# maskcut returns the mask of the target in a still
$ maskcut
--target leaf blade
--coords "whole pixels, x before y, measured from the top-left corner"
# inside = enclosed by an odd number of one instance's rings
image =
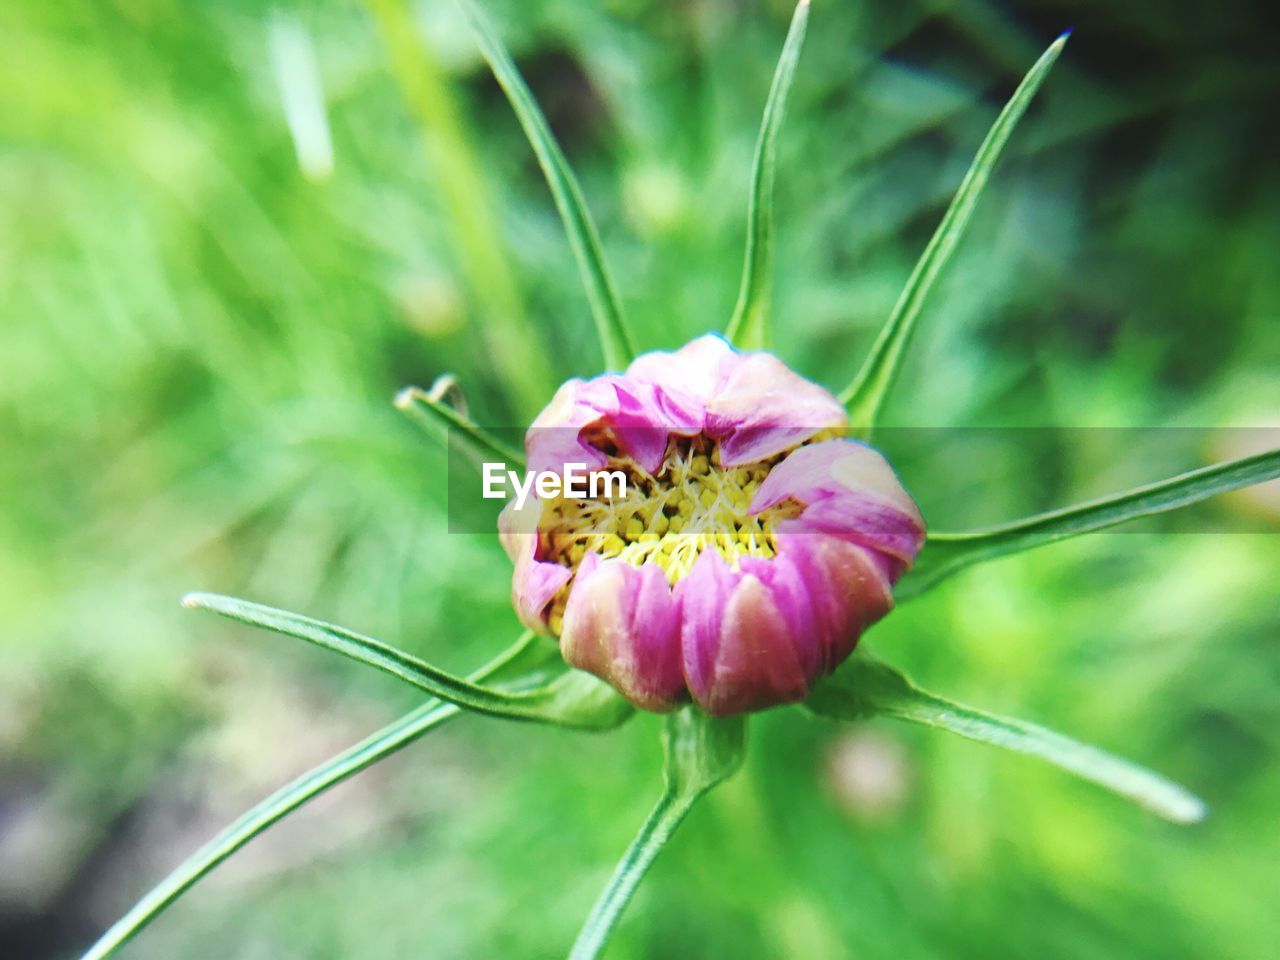
[[[403,748],[459,714],[459,707],[432,699],[339,754],[299,776],[252,807],[180,863],[101,936],[83,956],[81,960],[105,960],[136,935],[205,876],[263,832],[321,794]],[[497,677],[536,650],[538,639],[527,630],[512,646],[470,676],[478,681]]]
[[[966,230],[991,173],[1014,129],[1060,54],[1069,36],[1068,31],[1052,43],[1027,73],[991,127],[935,232],[912,271],[905,286],[860,371],[839,397],[850,413],[850,432],[863,440],[871,436],[881,407],[896,378],[923,306],[937,279],[951,258]]]
[[[597,229],[579,185],[543,114],[506,47],[487,18],[472,0],[456,0],[477,39],[482,53],[497,81],[504,91],[533,150],[550,189],[578,265],[593,316],[606,367],[621,370],[635,355],[620,300],[605,261]]]
[[[726,334],[727,339],[742,349],[755,350],[769,347],[772,339],[769,329],[769,300],[772,288],[774,215],[773,206],[777,143],[785,114],[786,105],[806,33],[810,4],[809,0],[800,0],[794,11],[786,40],[776,68],[763,115],[754,157],[748,208],[747,243],[738,297]]]
[[[916,567],[901,580],[894,594],[901,601],[914,598],[952,575],[972,565],[1189,505],[1216,495],[1280,477],[1280,449],[1215,464],[1123,492],[994,527],[962,533],[931,533]]]
[[[946,730],[963,737],[1039,758],[1119,795],[1174,823],[1189,824],[1202,820],[1207,812],[1204,802],[1183,787],[1150,770],[1036,724],[992,714],[939,697],[920,688],[894,667],[864,652],[846,661],[846,666],[816,688],[807,705],[818,714],[846,720],[883,716]]]
[[[570,671],[543,688],[513,693],[462,679],[372,638],[332,624],[241,599],[206,593],[192,593],[183,598],[183,606],[208,610],[235,621],[262,628],[314,644],[390,674],[460,708],[500,718],[548,723],[588,730],[611,729],[632,714],[630,706],[606,684],[580,671]]]

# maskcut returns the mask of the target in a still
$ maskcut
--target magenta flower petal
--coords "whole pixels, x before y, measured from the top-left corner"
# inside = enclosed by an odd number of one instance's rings
[[[601,410],[601,401],[606,399],[606,390],[579,379],[572,379],[561,386],[550,403],[539,415],[526,433],[526,454],[529,470],[559,470],[563,464],[571,462],[584,462],[593,468],[604,467],[606,460],[604,453],[588,445],[580,438],[581,430],[607,417],[607,410]]]
[[[798,644],[814,642],[791,635],[773,592],[752,574],[730,571],[723,558],[714,552],[705,552],[678,588],[682,605],[681,641],[687,685],[698,706],[711,715],[728,715],[803,699],[808,693],[811,678],[802,665]]]
[[[829,392],[793,372],[772,355],[765,353],[735,354],[731,362],[722,363],[722,379],[708,406],[707,433],[721,439],[722,461],[726,466],[735,466],[767,458],[783,452],[825,430],[843,428],[848,420],[844,408]]]
[[[713,334],[707,334],[692,341],[675,352],[654,351],[640,355],[627,368],[626,376],[635,380],[650,383],[668,393],[681,393],[690,397],[704,409],[718,390],[722,379],[721,370],[726,364],[733,363],[738,355],[723,337]]]
[[[884,457],[866,444],[846,439],[833,439],[798,448],[770,472],[753,498],[748,511],[755,515],[788,499],[807,505],[802,517],[806,529],[840,535],[862,545],[890,555],[909,565],[924,542],[925,523]]]
[[[566,662],[604,678],[636,705],[648,710],[669,710],[683,699],[685,685],[680,662],[678,636],[679,623],[678,606],[660,568],[654,565],[638,567],[616,560],[601,561],[594,555],[587,556],[580,567],[564,615],[561,650]]]
[[[705,408],[705,433],[722,441],[722,462],[727,466],[736,466],[773,456],[827,429],[842,428],[847,419],[843,406],[827,391],[795,373],[774,356],[765,352],[738,353],[720,336],[711,334],[698,338],[674,353],[654,352],[639,356],[629,367],[626,376],[655,384],[667,394],[691,396]]]
[[[604,425],[619,443],[623,451],[652,473],[661,466],[669,434],[693,435],[702,430],[704,417],[702,407],[696,399],[674,388],[666,389],[655,384],[617,375],[605,375],[588,381],[572,380],[562,386],[551,403],[533,423],[526,438],[529,467],[536,471],[560,471],[565,463],[582,462],[593,468],[604,467],[606,456],[582,434],[589,428]]]
[[[512,505],[504,509],[499,519],[500,540],[515,566],[512,585],[512,601],[518,617],[526,627],[540,633],[547,632],[547,609],[553,599],[574,576],[574,572],[561,564],[541,560],[538,556],[539,542],[536,525],[541,505],[532,500],[519,512]]]

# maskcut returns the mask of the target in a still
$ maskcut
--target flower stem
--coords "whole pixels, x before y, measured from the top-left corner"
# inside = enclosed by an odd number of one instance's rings
[[[590,960],[597,957],[651,865],[698,798],[669,789],[664,792],[615,870],[607,885],[595,903],[569,955],[570,960]]]
[[[741,764],[745,750],[745,718],[741,715],[725,718],[710,717],[692,706],[670,715],[664,735],[664,792],[623,857],[591,911],[569,955],[569,960],[589,960],[598,956],[651,865],[695,803],[712,788],[732,774]]]

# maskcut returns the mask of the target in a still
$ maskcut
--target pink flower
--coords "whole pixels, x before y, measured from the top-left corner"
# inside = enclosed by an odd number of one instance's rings
[[[673,353],[655,352],[638,357],[625,372],[565,383],[525,436],[530,470],[563,472],[568,463],[626,474],[626,497],[529,499],[519,511],[509,505],[499,522],[503,543],[514,562],[513,600],[520,619],[535,631],[558,636],[565,661],[605,679],[640,708],[665,711],[691,699],[711,715],[727,715],[805,699],[814,681],[832,672],[853,650],[862,632],[892,609],[892,584],[911,565],[924,540],[924,521],[883,456],[863,443],[843,438],[846,412],[828,391],[804,379],[768,353],[739,353],[717,336],[707,335]]]

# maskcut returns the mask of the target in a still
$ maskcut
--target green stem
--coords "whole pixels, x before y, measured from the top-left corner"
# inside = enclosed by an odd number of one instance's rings
[[[667,789],[663,794],[615,870],[608,884],[594,905],[569,955],[569,960],[590,960],[598,956],[648,869],[699,798]]]
[[[656,858],[695,803],[740,766],[745,752],[745,717],[712,718],[702,713],[695,707],[686,707],[670,715],[663,735],[664,755],[664,792],[615,870],[609,882],[593,907],[570,953],[570,960],[591,960],[602,950],[641,881]]]

